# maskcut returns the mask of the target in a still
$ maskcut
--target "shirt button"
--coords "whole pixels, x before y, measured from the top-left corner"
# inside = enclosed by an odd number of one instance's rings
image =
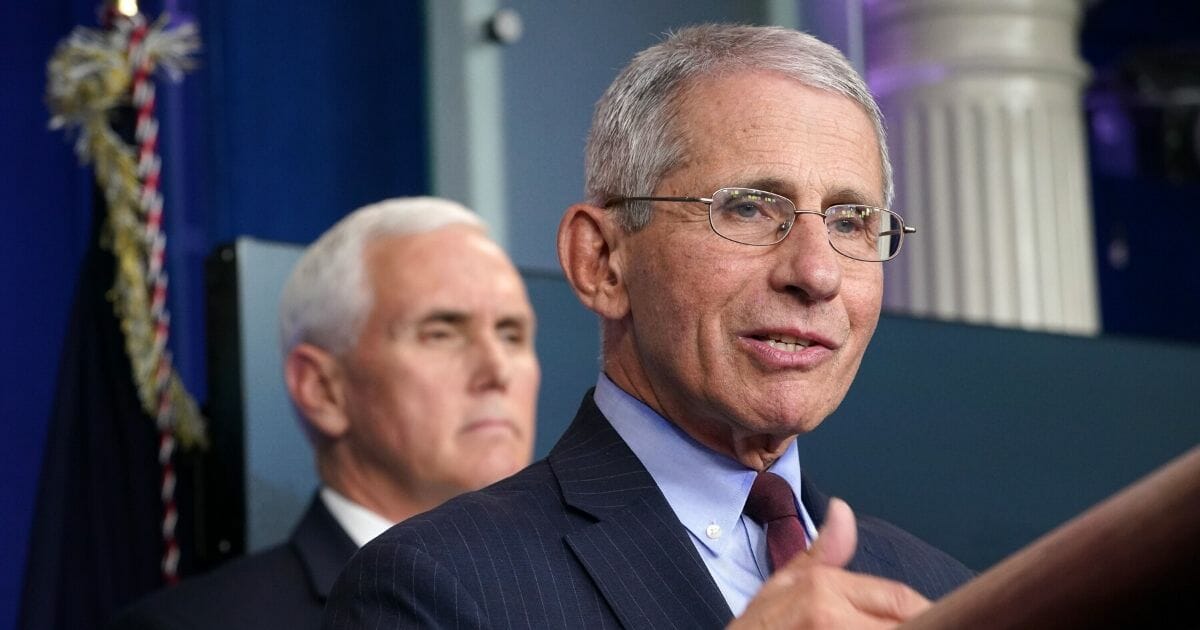
[[[715,540],[720,538],[722,531],[720,526],[714,523],[707,526],[705,533],[708,538]]]

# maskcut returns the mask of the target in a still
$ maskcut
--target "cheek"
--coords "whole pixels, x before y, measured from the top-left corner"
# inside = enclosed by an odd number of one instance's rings
[[[859,337],[864,346],[872,335],[878,322],[882,301],[882,272],[878,269],[865,270],[852,276],[847,276],[843,286],[843,298],[853,333]]]
[[[737,264],[732,264],[729,256],[693,255],[681,259],[677,257],[668,264],[651,271],[653,281],[646,284],[642,292],[643,304],[649,304],[668,333],[688,330],[698,325],[702,326],[720,317],[727,305],[742,293],[741,289],[749,284],[752,274]]]
[[[514,407],[513,411],[519,415],[531,427],[536,416],[537,399],[541,376],[539,365],[535,357],[530,357],[518,360],[512,385],[509,390]]]
[[[418,434],[418,438],[431,437],[437,434],[440,426],[450,426],[457,406],[461,406],[462,398],[449,393],[458,391],[456,378],[461,379],[462,368],[434,358],[400,355],[386,365],[377,366],[381,374],[387,374],[382,394],[375,401],[378,407],[376,414],[382,416],[382,421],[392,425],[394,433],[402,435]],[[407,422],[398,422],[397,418],[405,418]]]

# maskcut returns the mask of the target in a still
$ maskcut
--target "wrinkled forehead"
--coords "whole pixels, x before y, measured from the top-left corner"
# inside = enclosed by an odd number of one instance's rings
[[[671,133],[675,141],[676,159],[660,173],[657,183],[684,172],[709,170],[718,164],[728,179],[708,182],[715,185],[757,188],[789,196],[796,184],[785,185],[794,167],[807,167],[821,180],[821,188],[831,196],[846,198],[837,202],[881,205],[884,201],[886,181],[878,135],[872,118],[860,102],[839,92],[804,82],[777,71],[726,71],[704,75],[685,84],[672,104]],[[696,194],[706,194],[713,191],[692,191]]]

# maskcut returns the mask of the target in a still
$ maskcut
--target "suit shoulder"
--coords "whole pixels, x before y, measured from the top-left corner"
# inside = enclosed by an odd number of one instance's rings
[[[564,564],[566,552],[561,535],[576,525],[563,507],[558,486],[545,463],[541,461],[507,479],[478,491],[461,495],[428,512],[407,519],[367,544],[352,558],[339,577],[330,596],[325,621],[327,628],[357,628],[369,623],[397,627],[488,626],[488,620],[503,619],[512,612],[512,602],[524,601],[523,590],[539,589],[537,576]],[[556,577],[565,583],[571,576],[565,573]],[[532,621],[531,627],[542,627],[547,624]],[[521,614],[541,614],[532,610]]]
[[[303,566],[287,544],[233,560],[207,573],[186,579],[177,585],[159,590],[139,600],[124,610],[109,627],[115,630],[206,628],[221,627],[225,630],[260,627],[264,621],[271,625],[280,622],[281,607],[288,607],[295,615],[307,605],[315,609],[314,624],[319,623],[320,607],[306,581]]]
[[[456,541],[467,543],[493,541],[507,531],[518,531],[525,535],[537,530],[536,523],[531,523],[531,518],[548,525],[555,522],[563,516],[561,495],[558,485],[545,462],[537,462],[517,474],[478,491],[463,494],[429,511],[410,518],[388,530],[364,549],[376,544],[404,544],[422,547],[432,546],[442,549]]]
[[[906,531],[879,518],[864,515],[858,518],[860,536],[859,557],[854,562],[864,565],[867,571],[904,582],[930,599],[937,599],[974,577],[974,573],[955,558]]]

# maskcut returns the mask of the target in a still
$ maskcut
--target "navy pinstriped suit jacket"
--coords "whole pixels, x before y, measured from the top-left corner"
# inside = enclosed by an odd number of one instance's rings
[[[342,572],[326,606],[323,628],[335,630],[365,628],[719,628],[731,621],[731,612],[682,525],[644,467],[596,407],[589,392],[571,426],[548,456],[516,475],[480,491],[461,496],[428,513],[404,521],[361,549]],[[970,572],[955,560],[897,528],[874,518],[859,516],[859,548],[849,569],[902,581],[935,599],[970,578]],[[801,498],[816,523],[823,522],[827,500],[806,482]]]

